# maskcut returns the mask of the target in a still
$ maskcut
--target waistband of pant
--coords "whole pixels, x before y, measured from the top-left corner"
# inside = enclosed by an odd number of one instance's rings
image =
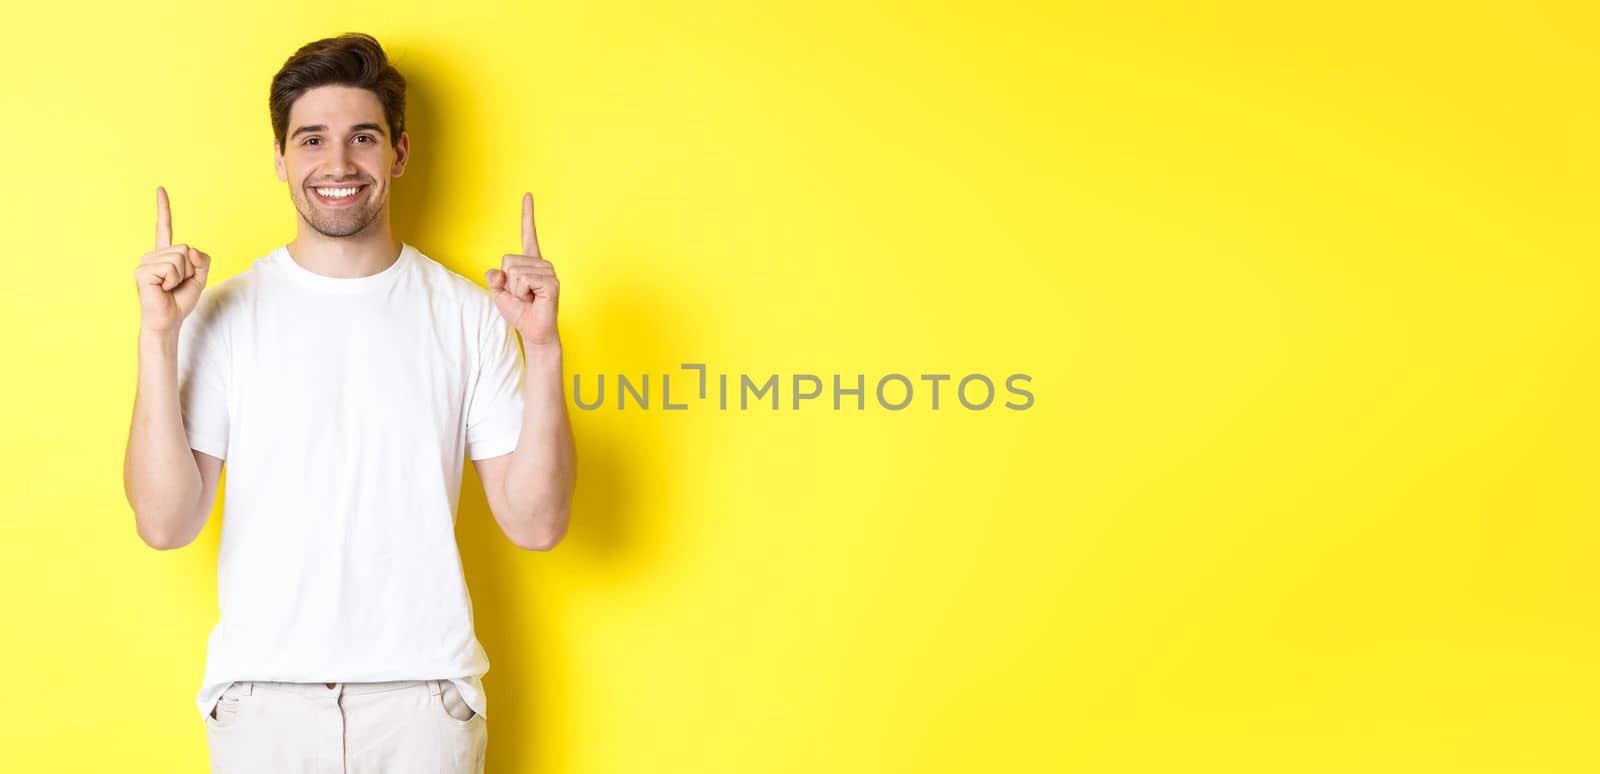
[[[314,696],[372,693],[422,687],[427,688],[432,695],[440,695],[444,680],[429,679],[427,680],[407,680],[372,682],[339,682],[329,683],[317,682],[313,683],[270,681],[254,681],[248,680],[235,682],[241,692],[246,695],[257,689],[296,693]]]

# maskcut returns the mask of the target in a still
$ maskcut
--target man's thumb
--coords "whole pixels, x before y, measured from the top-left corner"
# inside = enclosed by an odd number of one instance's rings
[[[204,287],[206,283],[211,263],[211,257],[206,253],[195,248],[189,247],[191,264],[194,268],[194,274],[199,286]]]

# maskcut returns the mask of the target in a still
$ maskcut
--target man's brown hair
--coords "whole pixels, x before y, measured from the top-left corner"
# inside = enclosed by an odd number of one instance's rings
[[[280,152],[284,149],[291,105],[306,91],[320,86],[339,85],[363,88],[373,92],[383,107],[390,131],[389,143],[396,144],[404,127],[405,78],[389,62],[385,53],[376,39],[364,33],[346,33],[307,44],[290,56],[272,80],[269,106],[276,142]]]

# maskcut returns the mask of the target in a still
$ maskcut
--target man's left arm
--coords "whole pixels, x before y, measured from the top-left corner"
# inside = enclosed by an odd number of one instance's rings
[[[521,335],[525,366],[521,430],[514,452],[474,462],[493,514],[510,540],[524,549],[547,551],[559,543],[566,533],[576,477],[575,447],[564,395],[562,353],[555,321],[559,289],[553,265],[541,257],[534,228],[531,195],[524,195],[522,225],[524,254],[503,256],[502,270],[489,269],[485,276],[496,307]]]

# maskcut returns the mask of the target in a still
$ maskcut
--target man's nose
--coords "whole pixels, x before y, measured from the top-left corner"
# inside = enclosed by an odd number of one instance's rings
[[[346,174],[357,171],[348,149],[342,147],[335,151],[330,161],[331,167],[331,171],[336,177],[343,178]]]

